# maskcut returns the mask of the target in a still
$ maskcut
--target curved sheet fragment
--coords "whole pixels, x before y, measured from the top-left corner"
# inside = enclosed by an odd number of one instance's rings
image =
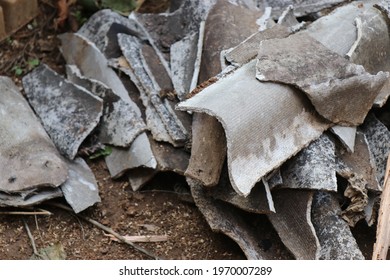
[[[2,192],[0,190],[0,207],[24,207],[33,206],[41,203],[45,201],[64,196],[60,188],[53,188],[47,187],[45,188],[40,188],[35,191],[29,191],[11,194]]]
[[[277,231],[282,241],[295,257],[298,260],[314,260],[319,258],[320,245],[311,220],[311,208],[313,196],[313,191],[283,189],[285,190],[277,190],[272,192],[276,212],[267,215],[276,231]]]
[[[0,77],[0,179],[0,191],[8,194],[23,192],[29,190],[49,187],[54,188],[59,186],[67,179],[68,171],[66,164],[60,155],[38,119],[33,112],[29,105],[10,78],[4,77]]]
[[[41,64],[31,72],[23,77],[23,85],[30,104],[40,118],[45,129],[61,153],[68,158],[72,159],[76,156],[79,147],[85,139],[98,124],[102,115],[103,107],[103,101],[85,89],[77,86],[62,77],[45,65]]]
[[[283,166],[282,171],[283,182],[285,182],[284,188],[303,189],[312,189],[332,191],[336,192],[337,190],[336,170],[335,149],[335,145],[330,137],[323,133],[320,138],[310,143],[309,146],[303,149]]]
[[[234,72],[220,79],[191,98],[179,104],[177,109],[206,113],[217,118],[223,125],[227,139],[228,157],[228,166],[230,178],[233,188],[239,193],[245,196],[249,194],[253,186],[265,175],[277,167],[321,135],[330,125],[318,117],[306,100],[302,97],[300,93],[289,87],[280,84],[259,82],[255,77],[255,59]]]
[[[340,217],[341,211],[336,195],[328,192],[318,191],[314,196],[312,207],[312,221],[321,247],[319,259],[328,260],[353,260],[351,259],[363,260],[364,256],[360,250],[356,241],[352,234],[348,224]]]
[[[220,202],[215,201],[206,195],[202,186],[198,184],[195,180],[187,179],[187,181],[191,188],[191,192],[196,205],[206,219],[213,231],[221,232],[233,239],[240,247],[248,259],[267,259],[258,244],[257,237],[249,225],[245,223],[240,215],[234,208]]]
[[[346,59],[333,52],[316,40],[304,33],[297,33],[286,38],[261,41],[259,49],[256,76],[260,81],[272,81],[295,85],[305,92],[319,114],[332,122],[347,125],[358,125],[362,123],[377,96],[389,77],[389,73],[380,71],[375,75],[368,74],[362,66],[351,63]]]

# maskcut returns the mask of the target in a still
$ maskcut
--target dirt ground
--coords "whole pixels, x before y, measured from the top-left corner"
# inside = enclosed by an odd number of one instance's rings
[[[82,213],[82,215],[93,219],[112,229],[122,235],[166,235],[168,241],[137,244],[160,258],[169,259],[244,259],[245,257],[236,244],[224,235],[212,232],[204,219],[193,203],[187,201],[189,196],[175,193],[172,186],[179,184],[186,188],[184,180],[174,174],[164,174],[153,181],[150,187],[140,192],[134,193],[125,179],[115,181],[111,179],[103,159],[88,160],[98,182],[102,202]],[[38,207],[49,211],[53,214],[49,216],[16,215],[2,214],[6,211],[21,209],[0,209],[0,259],[29,259],[33,254],[32,243],[25,229],[28,227],[34,239],[38,250],[53,245],[62,245],[68,259],[149,259],[147,255],[138,252],[128,245],[114,241],[100,229],[59,208],[45,204]],[[64,32],[77,30],[80,18],[77,14],[79,8],[75,7],[71,11],[72,17],[61,27],[55,28],[54,21],[57,16],[56,1],[43,0],[39,1],[40,13],[36,19],[0,44],[0,75],[11,76],[20,87],[20,79],[32,68],[31,61],[38,59],[41,63],[45,63],[60,73],[64,73],[64,61],[59,50],[56,35]],[[142,7],[141,12],[158,12],[166,9],[169,1],[146,1]],[[65,200],[59,199],[57,203],[65,204]]]

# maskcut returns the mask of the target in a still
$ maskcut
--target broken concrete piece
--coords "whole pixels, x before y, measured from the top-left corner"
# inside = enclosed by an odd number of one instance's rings
[[[191,156],[188,167],[185,173],[185,176],[195,179],[201,182],[204,186],[209,187],[216,186],[219,181],[222,169],[226,156],[226,139],[223,128],[217,119],[202,113],[194,113],[193,117],[192,130]]]
[[[200,68],[199,83],[202,83],[221,72],[220,57],[220,51],[236,46],[245,39],[258,30],[258,26],[255,21],[261,16],[261,11],[251,10],[244,7],[232,4],[224,0],[217,0],[215,5],[211,9],[207,17],[205,28],[204,46]]]
[[[206,195],[201,185],[197,184],[195,180],[187,179],[187,181],[191,188],[191,192],[196,205],[202,213],[213,231],[221,232],[233,239],[241,248],[248,259],[266,259],[263,251],[259,248],[255,232],[243,220],[235,209],[221,202],[215,201]]]
[[[229,175],[233,188],[242,195],[248,195],[253,186],[265,175],[279,166],[285,161],[321,135],[329,126],[313,112],[311,107],[299,93],[292,88],[284,85],[273,83],[262,83],[255,79],[255,60],[235,71],[218,80],[204,89],[193,97],[179,104],[177,109],[205,113],[217,118],[222,124],[227,139]]]
[[[337,125],[330,128],[330,129],[338,138],[347,150],[352,153],[354,152],[355,141],[357,128],[356,127],[352,127],[342,126]]]
[[[60,188],[40,187],[39,189],[9,194],[10,193],[0,192],[0,207],[26,207],[36,205],[48,200],[64,196]]]
[[[104,107],[102,120],[99,126],[99,139],[102,143],[109,144],[121,147],[128,147],[138,135],[146,130],[146,126],[141,116],[138,115],[133,108],[133,105],[121,99],[102,83],[96,80],[86,78],[82,76],[76,65],[66,65],[68,79],[78,85],[83,87],[97,96],[103,99],[103,103]]]
[[[384,183],[385,170],[386,170],[387,157],[390,151],[390,133],[386,126],[379,121],[373,114],[369,114],[364,123],[360,128],[365,136],[367,141],[370,154],[370,161],[374,169],[374,173],[376,177],[379,184],[378,188],[380,190]]]
[[[61,189],[67,202],[71,206],[75,213],[78,213],[99,202],[101,202],[99,195],[99,191],[97,183],[94,174],[86,163],[82,158],[77,158],[72,162],[68,162],[69,172],[69,177],[67,181],[61,186]]]
[[[341,211],[336,195],[326,192],[318,191],[314,196],[312,207],[312,221],[321,247],[319,259],[328,260],[346,260],[357,259],[362,260],[364,257],[358,246],[354,237],[353,236],[347,223],[340,217]]]
[[[71,160],[76,156],[79,147],[84,140],[98,124],[102,115],[103,103],[101,99],[95,96],[86,90],[73,84],[62,77],[45,65],[41,64],[31,72],[23,78],[23,85],[30,104],[40,118],[44,127],[59,150],[64,155]]]
[[[332,191],[337,191],[336,169],[335,150],[335,145],[332,139],[324,133],[320,138],[314,141],[307,147],[303,149],[296,156],[291,159],[283,166],[282,173],[283,181],[286,184],[282,187],[298,189],[312,189]]]
[[[298,260],[314,260],[319,258],[320,245],[311,220],[311,208],[313,196],[313,191],[290,190],[286,189],[272,192],[275,208],[275,213],[271,213],[267,215],[276,231],[277,231],[282,241],[286,246]]]
[[[14,193],[18,193],[33,189],[47,188],[48,187],[54,188],[59,186],[67,179],[68,173],[67,167],[65,163],[34,113],[16,86],[9,77],[0,77],[0,174],[0,191],[9,194]]]
[[[368,74],[362,66],[350,63],[344,58],[333,52],[305,33],[297,33],[286,38],[261,41],[259,50],[256,77],[261,81],[271,81],[291,84],[296,86],[305,92],[318,112],[324,117],[332,122],[347,125],[357,125],[361,124],[373,104],[376,97],[389,77],[389,73],[379,72],[375,75]],[[305,49],[304,55],[301,49]]]

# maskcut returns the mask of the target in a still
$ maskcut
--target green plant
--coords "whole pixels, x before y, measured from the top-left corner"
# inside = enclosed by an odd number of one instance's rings
[[[112,148],[109,146],[105,146],[105,148],[100,150],[96,152],[90,156],[89,155],[89,159],[95,159],[99,157],[106,156],[110,155],[112,152]]]

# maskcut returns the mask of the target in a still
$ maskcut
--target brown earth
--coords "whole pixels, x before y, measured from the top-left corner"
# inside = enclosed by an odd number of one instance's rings
[[[224,235],[212,232],[204,219],[193,203],[187,201],[190,195],[176,194],[172,186],[179,184],[186,188],[183,178],[168,173],[155,179],[149,188],[140,192],[132,192],[126,179],[112,181],[103,159],[87,161],[94,173],[99,185],[102,202],[82,213],[82,215],[96,220],[123,235],[166,235],[169,240],[162,242],[136,243],[155,255],[168,259],[241,259],[246,258],[236,244]],[[0,259],[29,259],[33,254],[32,243],[26,231],[26,223],[34,238],[38,250],[54,244],[62,244],[68,259],[149,259],[146,255],[138,252],[128,245],[114,241],[100,229],[66,211],[53,206],[43,204],[36,207],[52,212],[51,216],[14,215],[4,214],[5,211],[13,211],[21,209],[0,209]],[[59,43],[55,35],[77,29],[80,22],[79,12],[81,7],[74,6],[70,11],[71,15],[64,26],[56,29],[54,23],[57,16],[56,1],[39,0],[40,12],[38,17],[0,44],[0,75],[11,76],[17,85],[21,85],[21,78],[32,68],[31,61],[38,59],[60,73],[64,73],[64,61],[59,50]],[[167,8],[169,1],[145,1],[140,12],[160,12]],[[55,202],[65,204],[65,201],[60,199]]]

